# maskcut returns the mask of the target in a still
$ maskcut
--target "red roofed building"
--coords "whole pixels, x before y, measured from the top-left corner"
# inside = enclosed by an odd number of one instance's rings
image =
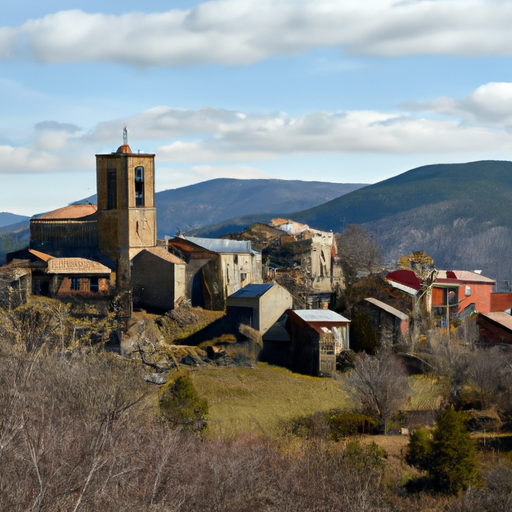
[[[441,324],[446,324],[447,317],[451,320],[468,315],[473,312],[486,313],[506,310],[512,307],[512,293],[492,293],[497,281],[486,277],[476,272],[461,270],[436,271],[435,279],[431,286],[423,285],[413,270],[399,270],[387,274],[386,281],[393,286],[415,297],[425,297],[424,302],[428,310],[441,320]]]
[[[488,313],[492,310],[491,297],[496,281],[471,271],[438,271],[437,276],[432,288],[432,311],[434,315],[440,317],[445,322],[447,318],[452,319],[466,315],[476,311],[483,313]]]

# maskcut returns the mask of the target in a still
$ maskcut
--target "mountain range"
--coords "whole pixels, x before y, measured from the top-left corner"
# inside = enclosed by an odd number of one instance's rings
[[[439,164],[420,167],[375,184],[364,187],[315,207],[293,213],[287,216],[321,230],[343,231],[349,224],[359,224],[372,233],[381,249],[386,263],[393,264],[402,256],[417,250],[425,250],[434,260],[437,267],[442,269],[481,270],[487,276],[512,283],[512,264],[509,259],[512,252],[512,161],[480,161],[463,164]],[[270,218],[267,214],[233,219],[195,231],[199,236],[217,236],[232,231],[240,231],[253,222],[267,222]]]
[[[433,259],[439,269],[482,270],[484,275],[512,283],[512,264],[509,259],[512,252],[512,161],[481,161],[462,164],[439,164],[420,167],[373,185],[349,184],[271,180],[249,180],[219,179],[185,187],[156,193],[158,236],[171,235],[178,230],[205,236],[216,236],[242,230],[254,222],[265,222],[276,216],[285,216],[323,230],[341,231],[351,224],[360,224],[373,233],[387,264],[393,264],[398,258],[415,250],[425,250]]]
[[[321,229],[341,230],[349,224],[360,224],[373,233],[389,262],[396,261],[399,256],[408,254],[414,250],[425,250],[433,259],[439,269],[482,270],[484,275],[511,282],[512,268],[510,257],[512,250],[512,161],[480,161],[463,164],[440,164],[420,167],[313,208],[294,214],[293,218]]]
[[[365,184],[352,183],[348,184],[310,181],[266,179],[239,179],[219,178],[192,185],[155,193],[155,205],[157,209],[157,237],[162,238],[166,235],[174,235],[177,231],[186,232],[221,223],[227,220],[249,215],[253,217],[262,214],[265,218],[283,214],[287,214],[319,205],[365,186]],[[96,194],[71,204],[87,203],[96,204]]]
[[[155,193],[155,202],[157,209],[158,238],[162,238],[166,235],[173,235],[179,230],[183,232],[223,221],[241,215],[261,213],[271,217],[275,214],[285,215],[298,210],[315,206],[365,186],[361,184],[347,184],[320,182],[309,182],[294,180],[257,179],[253,180],[223,179],[216,179],[185,187]],[[29,218],[4,212],[0,217],[0,265],[5,261],[5,253],[27,246],[29,237]],[[86,203],[96,204],[96,194],[71,204]]]
[[[7,226],[10,226],[17,223],[30,220],[29,219],[29,217],[15,214],[6,212],[0,212],[0,228],[3,228]]]
[[[180,188],[159,192],[154,196],[157,209],[157,228],[159,237],[174,234],[178,228],[182,233],[242,216],[264,214],[285,215],[319,205],[365,186],[361,184],[346,184],[310,181],[265,179],[247,180],[220,178]]]

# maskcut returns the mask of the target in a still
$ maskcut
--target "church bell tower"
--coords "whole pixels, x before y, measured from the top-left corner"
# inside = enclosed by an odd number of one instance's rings
[[[115,153],[96,155],[98,235],[99,250],[107,257],[117,262],[117,285],[118,293],[131,294],[131,280],[130,263],[134,256],[143,249],[156,246],[156,211],[154,199],[154,154],[133,153],[128,143],[128,133],[126,126],[123,131],[123,143]]]

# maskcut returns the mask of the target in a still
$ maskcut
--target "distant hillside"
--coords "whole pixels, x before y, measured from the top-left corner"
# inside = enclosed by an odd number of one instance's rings
[[[346,184],[323,182],[312,182],[292,180],[258,179],[247,180],[220,178],[184,187],[159,192],[154,195],[157,209],[157,222],[158,236],[174,235],[178,228],[184,233],[206,226],[215,225],[230,219],[237,219],[232,225],[221,230],[222,234],[232,231],[242,230],[257,219],[263,214],[286,214],[315,206],[365,186],[364,184]],[[96,203],[96,194],[74,203]],[[243,216],[250,216],[249,223],[238,219]],[[269,215],[263,215],[265,220]]]
[[[156,194],[158,236],[175,233],[178,226],[183,232],[247,215],[255,215],[269,213],[278,213],[285,214],[318,205],[365,186],[361,184],[347,184],[263,179],[251,180],[226,179],[222,178],[180,188],[160,192]]]
[[[2,228],[24,221],[28,221],[30,217],[15,214],[6,212],[0,212],[0,228]]]
[[[512,264],[510,256],[512,252],[512,162],[502,161],[481,161],[464,164],[443,164],[426,166],[414,169],[395,177],[353,192],[319,206],[291,215],[294,220],[307,223],[320,229],[340,231],[350,224],[362,224],[375,235],[389,261],[396,261],[397,257],[422,248],[434,258],[437,268],[480,269],[490,277],[512,281]]]
[[[29,224],[28,217],[25,218],[28,220],[24,220],[0,228],[0,266],[6,263],[6,254],[27,247],[29,243]],[[20,216],[15,216],[23,219],[26,217]]]

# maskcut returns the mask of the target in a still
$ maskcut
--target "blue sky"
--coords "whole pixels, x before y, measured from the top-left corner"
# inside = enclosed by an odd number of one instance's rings
[[[122,128],[127,123],[131,149],[157,153],[157,190],[174,188],[218,177],[267,178],[373,183],[425,164],[493,159],[512,160],[512,0],[435,0],[431,1],[349,0],[220,0],[209,2],[87,0],[22,0],[0,4],[0,174],[0,210],[29,215],[56,208],[95,193],[95,153],[115,151],[122,141]]]

